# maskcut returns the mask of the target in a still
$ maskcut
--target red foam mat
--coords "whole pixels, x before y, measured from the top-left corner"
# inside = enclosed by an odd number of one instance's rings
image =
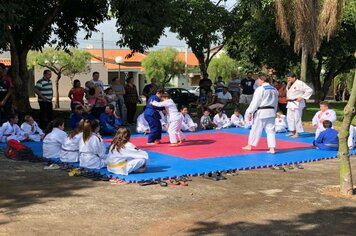
[[[135,144],[138,148],[145,150],[149,150],[166,154],[190,159],[211,158],[222,156],[241,155],[263,152],[267,152],[267,142],[266,138],[261,138],[259,145],[252,151],[241,150],[241,148],[247,144],[248,136],[246,135],[235,134],[223,132],[216,132],[212,133],[190,134],[186,135],[186,140],[181,146],[169,147],[169,140],[168,136],[164,136],[161,144],[151,146],[147,145],[147,137],[132,138],[131,142]],[[299,149],[312,148],[311,144],[281,140],[277,140],[277,150]]]

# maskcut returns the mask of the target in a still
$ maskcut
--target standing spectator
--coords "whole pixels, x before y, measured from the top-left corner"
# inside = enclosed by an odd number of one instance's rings
[[[5,74],[5,65],[2,63],[0,63],[0,122],[2,123],[6,121],[7,121],[8,117],[6,117],[6,114],[9,114],[12,108],[12,101],[11,97],[12,93],[12,87],[13,87],[11,78]]]
[[[73,112],[76,105],[84,105],[84,102],[83,98],[85,93],[85,90],[81,85],[80,81],[76,79],[76,80],[73,81],[73,87],[69,92],[68,96],[71,100],[71,105],[70,103],[71,109]]]
[[[219,76],[217,81],[215,83],[215,94],[217,94],[221,92],[222,92],[224,86],[225,86],[222,76]]]
[[[295,138],[298,138],[300,132],[303,132],[302,115],[305,104],[305,100],[310,98],[313,93],[313,90],[307,84],[302,81],[298,80],[295,74],[293,73],[288,75],[287,96],[287,114],[288,130],[292,132],[288,135]]]
[[[237,104],[239,102],[240,92],[240,86],[241,82],[237,75],[235,73],[232,78],[229,82],[228,85],[228,89],[231,95],[232,95],[233,103]]]
[[[207,74],[205,75],[204,75],[203,79],[201,79],[199,83],[200,90],[200,92],[203,88],[206,92],[211,91],[212,81],[209,79]]]
[[[252,72],[248,72],[247,74],[247,78],[246,78],[241,81],[242,93],[241,97],[240,98],[240,103],[244,103],[249,104],[251,103],[254,91],[254,87],[255,81],[252,77]]]
[[[43,78],[37,81],[35,86],[34,91],[38,96],[38,101],[40,109],[40,115],[39,113],[40,121],[39,119],[40,126],[42,129],[47,127],[48,123],[52,121],[53,117],[53,106],[52,102],[53,94],[53,88],[51,78],[53,73],[49,70],[44,70],[43,74]]]
[[[145,96],[146,100],[151,96],[156,94],[156,92],[158,88],[157,84],[157,80],[156,78],[152,78],[151,81],[151,83],[146,85],[143,90],[143,95]]]
[[[124,100],[125,90],[124,86],[122,85],[118,77],[114,77],[112,80],[112,88],[116,95],[118,100],[117,101],[117,107],[119,111],[120,118],[121,118],[124,123],[125,120],[125,113],[124,115],[125,108],[125,104]]]
[[[106,103],[108,104],[112,104],[116,109],[116,106],[118,98],[114,92],[112,88],[113,87],[110,87],[105,90],[105,95]]]
[[[287,89],[287,83],[284,81],[283,80],[280,84],[280,87],[278,91],[279,92],[278,101],[278,106],[280,111],[282,111],[283,115],[286,115],[287,113],[287,107],[286,109],[287,103],[287,92],[286,87]]]
[[[92,82],[96,85],[101,88],[102,92],[104,90],[104,86],[103,82],[99,79],[100,75],[99,72],[95,71],[94,73],[93,71],[92,78]]]
[[[134,124],[134,119],[137,108],[137,103],[141,103],[141,102],[138,95],[136,87],[133,83],[134,78],[132,77],[128,77],[126,81],[125,89],[125,93],[124,97],[125,103],[127,110],[127,120],[128,124]]]

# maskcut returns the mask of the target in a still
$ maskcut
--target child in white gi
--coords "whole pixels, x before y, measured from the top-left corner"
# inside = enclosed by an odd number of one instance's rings
[[[43,140],[43,157],[48,158],[58,158],[60,153],[62,144],[64,143],[67,136],[66,132],[63,131],[64,127],[64,121],[60,119],[56,119],[56,120],[50,122],[45,132],[46,134]]]
[[[78,162],[79,160],[79,143],[82,138],[83,134],[83,128],[84,120],[80,120],[78,127],[70,132],[69,133],[67,137],[61,147],[60,155],[60,160],[63,162]]]
[[[216,128],[217,129],[228,128],[231,124],[230,120],[229,119],[225,113],[224,113],[222,109],[217,109],[217,114],[215,115],[213,119],[213,123],[215,124]]]
[[[278,92],[273,86],[269,84],[269,79],[261,74],[257,79],[257,81],[260,86],[256,89],[254,93],[253,98],[246,112],[249,120],[254,116],[254,121],[250,132],[248,141],[248,145],[241,149],[248,150],[252,150],[252,146],[257,146],[258,143],[262,134],[263,128],[266,132],[267,136],[267,144],[269,149],[268,153],[273,154],[275,153],[276,140],[275,139],[275,114],[277,109],[278,103]]]
[[[288,131],[287,126],[286,116],[280,111],[279,110],[276,114],[275,123],[275,129],[276,133],[283,133]]]
[[[204,129],[209,130],[209,129],[213,129],[215,128],[215,124],[212,121],[210,117],[210,113],[208,109],[204,110],[203,115],[200,120],[200,124],[203,130]]]
[[[123,175],[127,175],[133,172],[140,173],[145,171],[148,159],[148,153],[139,149],[135,145],[130,142],[130,132],[127,128],[121,127],[123,128],[119,128],[110,146],[108,155],[107,160],[107,170],[113,173]]]
[[[150,128],[148,123],[144,117],[144,113],[140,114],[137,118],[137,125],[136,129],[137,133],[141,133],[146,134],[150,133]]]
[[[356,147],[356,126],[355,126],[351,124],[350,127],[349,131],[348,144],[349,149],[351,150]]]
[[[152,105],[158,107],[164,107],[167,113],[168,127],[168,132],[171,145],[172,146],[176,146],[182,144],[184,137],[181,130],[183,117],[181,113],[178,110],[174,101],[170,98],[168,94],[163,94],[161,97],[162,102],[152,101],[151,102]]]
[[[27,134],[17,125],[18,121],[19,120],[17,115],[15,114],[11,114],[10,113],[8,122],[6,122],[1,126],[0,133],[0,141],[5,143],[6,142],[9,140],[13,139],[19,141],[24,141],[28,139],[28,134]]]
[[[181,112],[183,116],[182,130],[185,131],[189,131],[194,132],[196,129],[198,125],[195,123],[194,122],[188,113],[188,107],[184,105],[181,108]]]
[[[44,137],[44,133],[38,125],[36,121],[34,121],[33,117],[29,115],[26,115],[24,119],[25,122],[21,125],[21,129],[25,132],[24,133],[28,134],[29,138],[29,140],[37,142],[41,141]]]
[[[251,129],[253,122],[253,117],[249,117],[249,114],[246,112],[244,116],[244,121],[245,125],[244,123],[244,128],[249,129]]]
[[[231,121],[231,125],[235,126],[236,127],[244,127],[245,125],[244,119],[239,110],[239,109],[236,108],[234,111],[234,115],[233,113],[230,119]]]
[[[106,149],[102,140],[99,133],[100,127],[99,123],[96,119],[91,121],[85,119],[83,127],[83,136],[79,143],[79,166],[92,169],[99,169],[105,167],[106,163],[105,158],[106,160],[106,154],[105,156]]]
[[[312,120],[312,124],[315,129],[316,127],[315,138],[316,140],[320,133],[321,132],[325,130],[325,129],[323,125],[323,121],[325,120],[329,120],[332,124],[332,129],[333,127],[333,125],[336,120],[336,114],[334,110],[329,109],[329,104],[327,101],[323,101],[321,102],[320,103],[320,111],[317,112],[314,116]]]

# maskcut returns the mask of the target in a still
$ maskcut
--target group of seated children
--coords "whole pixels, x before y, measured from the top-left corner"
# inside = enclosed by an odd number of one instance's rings
[[[181,130],[183,131],[187,131],[194,132],[197,128],[198,126],[193,120],[188,113],[188,107],[184,105],[183,104],[180,111],[182,115],[183,119],[182,120],[182,125]],[[150,133],[150,128],[148,124],[148,123],[144,117],[144,113],[142,113],[137,117],[137,121],[136,132],[146,134]],[[165,113],[165,111],[159,111],[161,117],[160,121],[162,126],[162,131],[167,132],[168,130],[168,122],[167,117]]]
[[[80,167],[92,169],[98,169],[106,167],[109,172],[122,175],[127,175],[132,172],[144,172],[149,158],[147,152],[138,149],[130,142],[130,131],[124,127],[120,127],[116,133],[114,138],[109,148],[109,152],[108,153],[103,141],[99,133],[100,129],[99,121],[95,120],[81,120],[78,127],[68,133],[64,132],[64,120],[55,120],[50,123],[43,141],[43,157],[48,158],[60,158],[61,161],[66,163],[79,162]]]
[[[207,109],[204,110],[203,115],[200,120],[200,124],[202,129],[219,129],[231,127],[251,128],[252,124],[252,121],[248,121],[248,119],[244,119],[244,118],[238,109],[235,109],[233,113],[229,119],[227,116],[221,108],[216,109],[217,113],[212,120],[210,116],[210,111]]]
[[[18,124],[19,119],[17,115],[15,114],[10,114],[8,118],[8,121],[3,124],[0,128],[0,142],[6,142],[11,139],[19,141],[33,141],[37,142],[42,140],[44,136],[43,132],[38,125],[31,116],[27,115],[26,115],[24,119],[24,123],[23,123],[20,128]]]

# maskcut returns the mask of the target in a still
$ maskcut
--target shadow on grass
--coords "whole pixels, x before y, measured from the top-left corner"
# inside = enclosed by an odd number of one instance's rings
[[[228,224],[222,224],[218,222],[196,222],[197,226],[187,231],[189,235],[269,235],[328,235],[354,235],[354,232],[356,224],[356,207],[342,207],[342,208],[326,210],[319,210],[309,213],[302,214],[293,219],[285,220],[270,220],[263,224],[258,224],[250,222],[242,222],[244,221]]]
[[[86,197],[75,192],[78,190],[93,187],[94,183],[87,179],[79,177],[69,177],[64,170],[43,170],[44,163],[32,163],[24,161],[14,161],[6,159],[4,156],[0,156],[0,164],[1,168],[0,175],[0,205],[1,213],[8,215],[16,214],[18,212],[23,208],[36,204],[41,204],[49,201],[53,201],[54,198],[79,197]]]

